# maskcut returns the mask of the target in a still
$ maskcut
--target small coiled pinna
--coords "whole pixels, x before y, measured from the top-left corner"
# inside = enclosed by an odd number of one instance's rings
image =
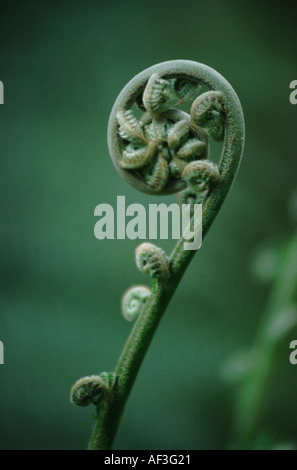
[[[205,93],[204,93],[197,98],[192,105],[191,110],[191,114],[192,124],[200,128],[204,128],[212,139],[219,142],[224,139],[224,130],[225,126],[223,109],[222,102],[222,93],[214,91],[210,91]]]
[[[104,372],[99,375],[88,376],[80,379],[75,383],[71,390],[70,399],[71,403],[77,406],[85,407],[92,403],[97,406],[98,406],[104,397],[105,399],[107,395],[111,390],[115,383],[116,378],[115,373],[111,372]]]
[[[154,279],[160,280],[160,281],[168,279],[170,275],[169,266],[169,262],[167,257],[164,251],[160,248],[150,243],[143,243],[136,248],[136,264],[138,268],[141,272],[145,274],[149,274]]]
[[[138,286],[133,286],[127,290],[123,297],[122,302],[122,312],[125,319],[132,322],[136,320],[140,314],[147,300],[151,293],[151,290],[145,286],[142,285]]]
[[[202,193],[209,190],[220,182],[221,176],[218,167],[213,163],[209,161],[203,160],[205,161],[198,161],[192,162],[186,166],[183,171],[182,176],[187,183],[190,189],[198,193]]]

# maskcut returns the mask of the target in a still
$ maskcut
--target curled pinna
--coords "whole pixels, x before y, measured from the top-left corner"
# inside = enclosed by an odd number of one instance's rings
[[[209,91],[199,96],[194,102],[191,108],[191,117],[193,126],[199,128],[204,128],[212,139],[221,142],[224,138],[224,116],[222,100],[222,93],[213,91]]]
[[[221,176],[218,167],[213,163],[209,161],[196,161],[187,165],[183,171],[182,176],[187,183],[190,189],[197,193],[201,193],[208,192],[212,187],[220,182]]]
[[[99,375],[94,375],[85,377],[78,380],[71,389],[70,398],[71,403],[77,406],[85,407],[92,403],[97,406],[99,405],[103,398],[105,398],[115,383],[116,378],[115,373],[111,372],[104,372]]]
[[[127,290],[123,297],[122,302],[122,312],[125,319],[132,322],[136,320],[140,314],[147,300],[151,293],[151,290],[145,286],[142,285],[138,286],[133,286]]]
[[[136,264],[138,268],[142,273],[150,275],[153,279],[161,280],[160,281],[168,279],[170,275],[169,266],[169,262],[167,257],[164,251],[160,248],[150,243],[143,243],[137,247],[135,252],[136,258]]]

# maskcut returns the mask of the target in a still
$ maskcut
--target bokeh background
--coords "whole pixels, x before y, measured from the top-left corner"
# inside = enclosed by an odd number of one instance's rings
[[[108,117],[114,101],[123,86],[138,72],[158,62],[179,58],[195,60],[213,67],[229,80],[239,95],[246,119],[246,144],[242,166],[232,190],[211,230],[188,270],[160,325],[131,394],[115,444],[115,449],[222,449],[230,444],[236,391],[222,380],[224,365],[234,352],[251,346],[272,287],[258,283],[251,267],[254,254],[264,242],[293,237],[294,225],[288,215],[287,204],[290,193],[297,185],[296,134],[297,108],[289,103],[289,83],[297,78],[296,61],[297,54],[296,7],[293,2],[171,0],[123,1],[22,2],[0,0],[0,76],[5,88],[5,104],[0,106],[1,190],[1,298],[0,337],[5,347],[5,365],[0,366],[0,449],[82,449],[86,447],[93,423],[92,408],[75,408],[69,402],[69,389],[79,377],[113,369],[131,328],[120,314],[120,298],[131,284],[149,282],[134,266],[135,241],[97,241],[94,236],[94,207],[102,202],[115,205],[117,195],[126,195],[127,204],[138,202],[146,205],[160,200],[138,192],[121,179],[111,164],[106,139]],[[297,368],[289,364],[289,339],[284,344],[265,396],[261,426],[283,440],[297,443]],[[175,243],[171,240],[159,244],[169,252]],[[175,195],[161,201],[175,201]],[[297,339],[296,329],[289,338]]]

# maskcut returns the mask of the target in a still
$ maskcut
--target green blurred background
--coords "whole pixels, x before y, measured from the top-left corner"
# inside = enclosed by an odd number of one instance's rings
[[[205,241],[188,270],[160,325],[133,389],[115,444],[115,449],[220,449],[228,446],[232,427],[234,393],[221,379],[222,366],[233,353],[252,344],[270,289],[260,284],[251,273],[251,260],[257,247],[268,239],[292,236],[294,226],[287,214],[287,200],[296,183],[296,129],[297,107],[289,104],[289,83],[297,78],[296,61],[297,53],[296,6],[291,2],[171,0],[142,2],[64,1],[55,2],[0,1],[0,76],[5,88],[5,104],[0,106],[1,190],[1,300],[0,337],[5,347],[5,365],[0,366],[0,449],[82,449],[86,447],[93,423],[91,408],[79,409],[69,403],[69,389],[79,377],[113,369],[131,328],[120,314],[120,299],[126,288],[135,283],[150,283],[134,266],[135,240],[97,241],[93,235],[95,205],[104,202],[115,205],[117,195],[125,195],[128,202],[152,203],[160,200],[138,192],[121,179],[111,164],[106,143],[107,122],[113,103],[121,89],[135,74],[156,63],[172,59],[191,59],[213,67],[228,79],[240,97],[246,120],[246,144],[242,166],[231,193]],[[289,343],[285,343],[274,377],[267,391],[262,419],[263,426],[283,439],[297,442],[297,369],[289,364]],[[159,244],[169,252],[174,241]],[[175,195],[162,200],[175,202]]]

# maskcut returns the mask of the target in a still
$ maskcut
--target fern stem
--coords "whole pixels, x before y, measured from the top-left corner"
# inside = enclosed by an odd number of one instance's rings
[[[197,251],[193,250],[184,250],[183,245],[186,240],[182,237],[174,248],[170,258],[171,275],[169,280],[160,284],[153,284],[152,294],[148,300],[133,329],[125,345],[122,353],[115,370],[117,381],[109,401],[102,406],[98,405],[96,422],[92,436],[89,445],[89,450],[111,449],[115,437],[118,429],[125,406],[131,390],[146,353],[161,319],[179,284],[187,267]],[[203,235],[205,236],[213,221],[223,201],[222,187],[220,193],[205,204],[205,216],[203,219]],[[229,190],[225,185],[225,196]],[[210,210],[211,203],[216,209]]]

